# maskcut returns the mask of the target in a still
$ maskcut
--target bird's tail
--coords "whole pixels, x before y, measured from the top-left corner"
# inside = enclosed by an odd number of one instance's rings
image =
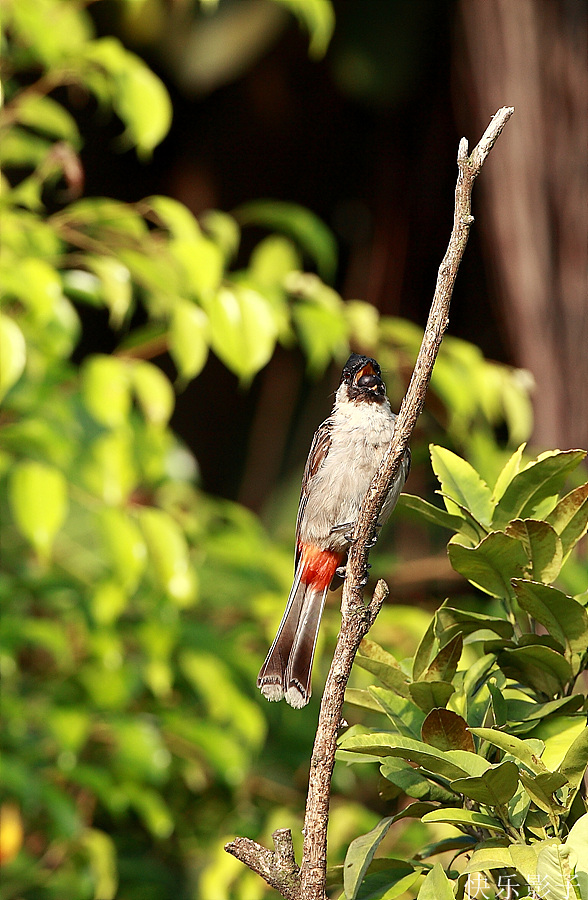
[[[317,638],[327,590],[337,567],[342,558],[342,554],[318,550],[313,554],[305,549],[300,558],[286,608],[276,636],[258,676],[257,683],[262,693],[268,700],[277,701],[284,697],[293,708],[301,708],[309,701],[311,694],[311,673]]]

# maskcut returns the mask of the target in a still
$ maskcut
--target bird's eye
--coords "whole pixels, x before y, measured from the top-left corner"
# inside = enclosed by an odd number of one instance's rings
[[[377,385],[379,381],[378,377],[374,374],[365,374],[358,379],[357,384],[358,387],[371,388]]]

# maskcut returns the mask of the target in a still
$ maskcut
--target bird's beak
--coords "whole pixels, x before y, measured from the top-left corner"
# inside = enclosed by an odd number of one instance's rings
[[[375,370],[371,362],[368,362],[355,373],[353,380],[354,386],[375,391],[377,392],[383,383],[380,377]]]

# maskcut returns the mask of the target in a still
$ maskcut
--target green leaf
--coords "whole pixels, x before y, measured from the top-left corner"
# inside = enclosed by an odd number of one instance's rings
[[[578,861],[575,852],[562,843],[558,842],[543,847],[538,856],[537,863],[537,877],[539,884],[549,885],[549,900],[569,900],[576,895],[572,881],[572,872]]]
[[[498,846],[483,847],[475,850],[472,854],[467,865],[464,870],[464,874],[470,874],[487,871],[498,868],[512,868],[512,860],[508,847]]]
[[[370,832],[355,839],[349,846],[344,863],[344,889],[347,900],[355,900],[361,883],[379,845],[386,834],[392,822],[392,817],[382,819]]]
[[[22,332],[17,324],[10,318],[0,313],[0,400],[1,402],[12,386],[19,380],[25,368],[26,360],[26,343]]]
[[[523,547],[516,539],[502,532],[492,532],[475,547],[470,548],[451,542],[448,547],[448,554],[452,567],[482,591],[499,598],[507,598],[512,596],[511,578],[522,576],[528,563],[528,559]]]
[[[357,900],[392,900],[405,894],[419,877],[421,873],[421,869],[413,867],[410,863],[403,860],[391,858],[380,858],[372,861],[357,894]]]
[[[271,288],[283,288],[285,277],[291,272],[301,269],[301,261],[300,257],[291,241],[279,235],[270,235],[259,243],[255,248],[251,256],[249,267],[252,279],[261,286]]]
[[[107,898],[116,896],[118,885],[117,860],[116,846],[112,838],[104,832],[94,828],[86,827],[83,831],[80,841],[89,858],[89,865],[94,884],[95,896]]]
[[[542,502],[550,497],[555,497],[569,474],[585,456],[586,452],[582,450],[559,451],[555,450],[542,454],[514,477],[506,489],[495,510],[492,522],[493,527],[502,528],[514,519],[532,517]]]
[[[417,896],[417,900],[455,900],[454,896],[453,887],[440,863],[437,863],[428,873],[421,887]]]
[[[322,373],[331,360],[347,351],[348,341],[348,328],[342,307],[335,303],[326,304],[313,302],[297,301],[292,310],[292,317],[298,333],[300,342],[307,357],[310,371],[315,375]],[[315,277],[300,275],[301,279]],[[292,281],[291,276],[288,280],[289,286]]]
[[[25,538],[30,542],[42,558],[49,558],[55,536],[65,521],[68,509],[67,488],[66,479],[60,471],[47,465],[31,461],[23,461],[15,464],[9,475],[9,501],[16,525]]]
[[[170,243],[169,249],[173,257],[179,262],[184,274],[185,291],[193,295],[206,307],[221,285],[224,271],[224,260],[221,249],[211,240],[205,237],[200,237],[195,241],[181,240],[175,240]]]
[[[434,524],[448,529],[455,532],[460,532],[464,524],[464,518],[460,515],[453,515],[448,512],[437,507],[422,498],[418,496],[402,493],[399,498],[397,506],[398,509],[407,509],[415,512],[422,518]]]
[[[457,825],[465,825],[471,827],[482,828],[503,833],[505,829],[503,825],[496,819],[483,813],[461,809],[451,808],[449,809],[439,809],[426,814],[422,818],[423,823],[437,823],[442,822]]]
[[[580,891],[581,900],[588,900],[588,814],[584,814],[575,823],[571,829],[566,841],[566,847],[576,854],[577,862],[574,873],[574,880]]]
[[[498,655],[497,660],[498,664],[506,676],[531,687],[548,697],[562,692],[572,677],[571,667],[563,655],[550,647],[539,644],[520,646],[513,649],[505,648]]]
[[[491,521],[494,508],[491,497],[491,492],[489,488],[469,463],[445,448],[434,445],[430,445],[432,467],[440,482],[446,506],[449,513],[459,515],[459,508],[451,499],[471,512],[473,517],[484,526],[489,526]]]
[[[430,664],[422,677],[424,681],[440,681],[451,682],[456,673],[458,664],[463,650],[463,637],[461,633],[458,633],[441,648],[437,655]]]
[[[536,752],[537,742],[522,740],[514,736],[492,728],[469,728],[474,735],[508,753],[534,773],[538,773],[548,771]]]
[[[138,360],[132,365],[130,371],[131,384],[141,408],[148,422],[158,425],[166,425],[173,412],[175,400],[173,389],[167,377],[158,367],[144,360]]]
[[[201,237],[201,231],[198,221],[190,210],[183,204],[173,198],[162,195],[153,195],[143,200],[143,204],[155,213],[158,221],[167,229],[172,237],[181,241],[190,242],[198,242]]]
[[[81,474],[84,485],[91,493],[100,498],[109,506],[117,506],[127,501],[129,495],[137,483],[138,475],[134,458],[131,434],[127,427],[122,426],[102,435],[92,442],[82,461]]]
[[[435,631],[436,617],[432,617],[428,627],[420,641],[414,657],[412,673],[413,681],[419,681],[430,663],[431,657],[435,643]]]
[[[110,323],[115,328],[120,328],[131,307],[133,296],[133,288],[129,269],[117,259],[105,255],[97,256],[87,254],[84,259],[85,264],[91,272],[99,278],[101,290],[101,296],[110,312]]]
[[[560,802],[553,799],[553,793],[567,783],[566,778],[559,773],[547,772],[531,775],[521,770],[520,779],[529,797],[538,808],[543,810],[551,815],[559,811],[563,811]]]
[[[173,308],[169,333],[169,351],[182,379],[190,379],[196,377],[205,365],[208,354],[208,339],[210,331],[207,316],[201,308],[188,301],[177,301]]]
[[[335,26],[335,17],[332,3],[328,0],[276,0],[283,6],[291,12],[307,30],[310,36],[309,53],[310,57],[316,60],[322,59],[326,52]]]
[[[277,333],[276,323],[271,305],[261,294],[250,288],[235,286],[231,288],[221,288],[207,305],[207,311],[209,316],[212,348],[218,357],[234,372],[244,380],[250,380],[270,359],[274,349]]]
[[[511,700],[505,701],[507,720],[512,723],[525,722],[535,724],[537,720],[542,720],[556,712],[562,712],[570,713],[575,711],[582,705],[583,699],[581,695],[574,695],[545,703],[529,702],[521,700]]]
[[[580,733],[575,739],[567,751],[557,771],[567,780],[570,785],[570,792],[567,801],[567,806],[570,806],[581,784],[588,765],[588,727],[584,727]]]
[[[456,779],[451,784],[452,789],[485,806],[504,806],[513,796],[517,789],[519,774],[517,766],[512,762],[506,761],[494,766],[492,766],[480,776],[472,778]]]
[[[172,601],[182,607],[192,605],[196,599],[196,586],[194,572],[191,566],[185,537],[177,522],[161,509],[143,507],[138,512],[138,518],[148,549],[150,558],[159,582]]]
[[[514,519],[506,528],[506,533],[521,542],[531,563],[528,573],[531,579],[548,584],[555,580],[563,564],[563,550],[561,540],[552,527],[544,521],[532,519]]]
[[[402,697],[408,697],[408,680],[395,658],[373,641],[364,638],[361,643],[355,661],[357,665],[373,674],[386,686]]]
[[[455,795],[427,777],[404,760],[393,757],[387,757],[380,766],[381,775],[408,796],[420,800],[429,800],[451,806],[455,804]]]
[[[81,381],[82,397],[87,408],[92,415],[99,423],[108,427],[114,427],[125,424],[128,418],[131,404],[129,370],[124,361],[114,356],[100,355],[95,355],[86,359],[81,370]]]
[[[209,210],[201,216],[201,222],[203,227],[209,235],[220,248],[226,262],[230,262],[235,256],[239,248],[240,240],[240,229],[237,223],[233,217],[227,213],[219,210]]]
[[[573,669],[577,674],[579,663],[588,646],[588,614],[585,608],[574,599],[553,587],[530,581],[515,579],[513,585],[519,605],[546,628],[549,634],[555,638],[566,648],[569,661],[576,657],[576,664]]]
[[[103,508],[97,515],[97,524],[103,539],[106,560],[112,568],[113,574],[124,590],[131,593],[136,589],[145,567],[147,556],[147,550],[138,527],[127,511],[115,508]]]
[[[337,265],[337,249],[336,242],[331,232],[319,218],[307,209],[296,204],[281,201],[267,200],[256,200],[241,206],[232,214],[241,225],[254,224],[282,232],[292,237],[316,264],[321,278],[328,283],[333,281]]]
[[[470,774],[457,763],[453,762],[450,754],[437,750],[424,742],[389,733],[374,733],[362,735],[353,735],[348,738],[344,736],[340,744],[341,749],[362,753],[366,753],[381,758],[389,756],[399,757],[415,763],[430,771],[452,780]]]
[[[412,699],[420,709],[427,713],[436,708],[444,707],[455,691],[455,687],[450,683],[443,681],[422,681],[409,684],[409,694]]]
[[[495,502],[499,501],[508,486],[514,477],[520,470],[522,462],[522,456],[526,446],[526,442],[521,444],[508,460],[498,476],[492,495]]]
[[[422,740],[440,750],[463,750],[475,753],[475,747],[471,733],[467,730],[467,723],[463,717],[452,711],[441,708],[431,709],[423,723],[421,732]]]
[[[551,525],[560,537],[562,545],[564,561],[580,538],[585,534],[588,528],[588,482],[572,491],[560,500],[553,511],[547,517],[546,521]]]
[[[112,100],[115,111],[126,126],[126,137],[137,147],[137,151],[143,155],[148,155],[166,135],[171,124],[172,110],[170,98],[162,82],[139,57],[124,48],[116,38],[105,37],[87,44],[84,53],[85,60],[104,69],[114,81]]]
[[[424,714],[416,705],[392,690],[376,686],[370,686],[369,692],[376,700],[379,708],[385,712],[400,734],[417,739],[419,738]]]
[[[81,139],[75,119],[71,115],[61,104],[49,97],[34,93],[21,95],[15,109],[18,122],[57,140],[67,141],[77,150],[81,149]]]
[[[505,619],[474,613],[468,611],[442,606],[436,612],[437,630],[438,634],[447,640],[451,640],[455,634],[459,632],[464,636],[482,630],[490,630],[497,634],[504,639],[510,638],[513,633],[512,624]]]

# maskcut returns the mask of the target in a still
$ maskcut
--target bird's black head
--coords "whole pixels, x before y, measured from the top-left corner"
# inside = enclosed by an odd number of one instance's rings
[[[348,394],[350,399],[381,400],[385,395],[385,386],[381,376],[381,368],[375,359],[353,353],[349,358],[343,369],[341,383],[348,385]]]

